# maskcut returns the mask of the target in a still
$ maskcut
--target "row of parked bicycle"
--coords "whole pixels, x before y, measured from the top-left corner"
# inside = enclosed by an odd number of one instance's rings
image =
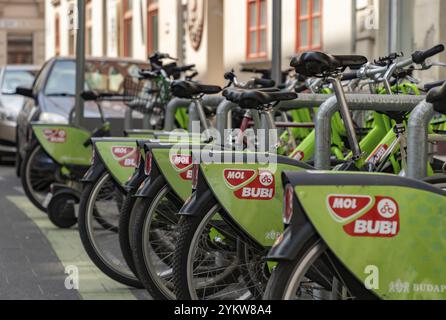
[[[140,70],[139,77],[126,79],[126,92],[121,96],[85,91],[83,99],[97,101],[100,111],[102,100],[122,100],[132,109],[145,113],[153,130],[127,130],[125,138],[108,138],[109,124],[103,117],[103,127],[91,133],[72,125],[33,123],[32,132],[37,142],[22,163],[22,182],[31,202],[47,212],[51,221],[63,229],[78,225],[83,245],[91,260],[109,277],[128,286],[147,289],[154,299],[433,299],[446,298],[446,287],[441,272],[445,265],[446,234],[444,226],[445,183],[444,163],[438,155],[445,131],[446,85],[441,81],[420,86],[414,74],[443,64],[427,61],[445,50],[440,45],[426,51],[415,51],[407,60],[395,53],[372,62],[361,56],[337,56],[319,52],[307,52],[291,60],[292,71],[285,71],[285,83],[276,87],[266,70],[246,70],[263,75],[246,83],[239,82],[234,71],[224,74],[228,84],[225,88],[193,82],[196,73],[193,66],[178,67],[168,55],[156,54],[150,58],[151,70]],[[40,186],[31,173],[37,170],[42,151],[57,164],[58,179],[49,188]],[[412,141],[409,121],[422,107],[430,117],[425,136],[417,136],[419,143]],[[410,175],[416,158],[422,159],[425,175],[417,180]],[[261,138],[259,128],[278,133],[276,137]],[[203,134],[190,132],[194,120],[200,123]],[[216,135],[224,129],[237,129],[223,138]],[[421,146],[427,146],[419,155],[412,152]],[[184,129],[182,133],[169,131],[174,127]],[[260,149],[261,142],[274,149]],[[250,144],[250,133],[257,138]]]

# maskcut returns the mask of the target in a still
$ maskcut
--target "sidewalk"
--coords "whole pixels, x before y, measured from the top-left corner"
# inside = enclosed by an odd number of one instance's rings
[[[28,201],[21,188],[19,180],[15,177],[13,167],[0,166],[0,294],[0,300],[22,300],[27,299],[48,300],[106,299],[104,300],[118,299],[122,300],[149,299],[148,294],[143,290],[136,290],[128,288],[112,280],[105,275],[91,263],[82,246],[76,228],[68,230],[61,230],[53,226],[43,212],[39,211]],[[65,283],[66,276],[64,268],[68,266],[76,266],[79,270],[79,291],[65,289]]]

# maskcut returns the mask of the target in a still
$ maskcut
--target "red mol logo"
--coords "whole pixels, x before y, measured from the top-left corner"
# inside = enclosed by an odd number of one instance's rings
[[[238,199],[245,200],[270,200],[274,198],[275,194],[275,178],[274,174],[266,170],[259,170],[258,172],[255,170],[225,170],[224,173],[225,179],[228,185],[233,189],[235,189],[234,194]]]
[[[187,181],[191,181],[192,179],[192,171],[193,159],[192,155],[173,155],[171,158],[171,163],[174,169],[178,172],[181,179]]]
[[[192,156],[190,155],[173,155],[171,159],[171,162],[177,170],[182,170],[192,165]]]
[[[118,146],[116,147],[112,147],[112,153],[115,158],[116,159],[118,160],[129,155],[134,152],[135,152],[136,148],[137,147],[122,147]]]
[[[242,185],[253,178],[257,171],[253,170],[237,170],[227,169],[225,170],[224,171],[224,178],[227,183],[231,188],[235,188],[238,187]]]
[[[180,176],[183,180],[190,181],[192,181],[193,175],[193,170],[191,169],[187,170],[186,171],[181,173]]]
[[[334,217],[338,221],[343,221],[347,220],[360,213],[365,209],[371,204],[372,198],[367,196],[330,195],[328,199],[329,208]]]
[[[47,140],[48,141],[52,143],[65,143],[67,138],[67,134],[65,130],[61,129],[43,129],[43,133],[45,137]]]
[[[121,167],[128,168],[135,168],[138,166],[139,154],[138,149],[135,147],[118,146],[114,146],[111,150],[113,156],[115,160],[117,160]]]
[[[351,221],[343,226],[343,230],[349,235],[355,237],[391,238],[397,236],[400,230],[399,209],[398,203],[393,199],[389,197],[376,196],[374,204],[369,210],[364,211],[371,203],[371,197],[355,196],[329,196],[329,208],[332,213],[336,210],[346,214],[344,219],[337,219],[340,223],[344,223],[349,220]],[[364,206],[366,198],[370,200]],[[356,206],[356,210],[352,208]],[[354,218],[353,222],[350,218]]]

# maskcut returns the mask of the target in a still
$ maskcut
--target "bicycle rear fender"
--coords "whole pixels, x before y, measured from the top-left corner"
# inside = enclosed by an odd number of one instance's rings
[[[85,147],[84,144],[91,137],[91,133],[85,130],[68,125],[47,124],[37,123],[33,123],[31,124],[34,135],[39,143],[48,155],[57,163],[63,166],[89,166],[91,162],[92,152],[92,146]]]
[[[81,182],[86,183],[93,183],[97,181],[103,174],[107,169],[102,161],[99,157],[94,157],[92,165],[90,167],[83,177],[81,181]]]
[[[148,196],[150,186],[150,182],[155,180],[158,176],[162,176],[177,195],[184,200],[190,196],[191,188],[192,158],[190,148],[187,144],[182,147],[180,152],[170,152],[176,147],[181,146],[155,140],[144,144],[144,154],[151,152],[151,169],[150,176],[146,178],[135,196],[144,198]]]
[[[356,277],[360,282],[370,284],[374,293],[384,299],[410,300],[415,299],[446,299],[446,289],[443,272],[446,260],[446,221],[444,217],[446,213],[446,192],[424,183],[395,176],[374,174],[354,173],[308,172],[304,173],[286,173],[286,177],[295,188],[295,195],[307,219],[336,256]],[[298,233],[302,228],[292,225],[282,241],[278,247],[285,247],[285,237],[292,233],[298,238],[304,237]],[[280,250],[275,248],[277,257]]]
[[[217,164],[201,164],[201,169],[204,179],[212,192],[224,209],[239,227],[260,244],[266,247],[271,247],[283,231],[282,214],[283,194],[281,173],[286,170],[299,171],[312,169],[311,167],[303,163],[284,157],[277,157],[277,163],[272,166],[268,164],[262,164],[258,161],[247,163],[246,159],[240,162]]]
[[[190,197],[192,190],[192,172],[193,164],[192,149],[196,149],[199,150],[207,144],[193,143],[185,148],[179,147],[182,145],[152,145],[150,146],[156,166],[160,173],[166,180],[169,185],[178,196],[184,201]]]
[[[112,176],[116,183],[123,187],[124,187],[126,183],[132,176],[139,163],[141,156],[140,148],[137,143],[137,140],[133,138],[94,138],[93,142],[97,158],[103,163],[106,169]]]

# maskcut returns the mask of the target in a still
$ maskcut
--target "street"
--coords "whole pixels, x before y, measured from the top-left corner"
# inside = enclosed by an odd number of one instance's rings
[[[0,300],[113,300],[117,299],[121,300],[150,299],[145,290],[130,289],[110,279],[94,266],[84,251],[76,227],[69,230],[61,230],[52,225],[45,214],[36,209],[28,200],[23,192],[20,181],[15,175],[13,164],[0,164],[0,280]],[[65,284],[68,275],[64,272],[74,267],[79,271],[79,290],[67,289]]]

